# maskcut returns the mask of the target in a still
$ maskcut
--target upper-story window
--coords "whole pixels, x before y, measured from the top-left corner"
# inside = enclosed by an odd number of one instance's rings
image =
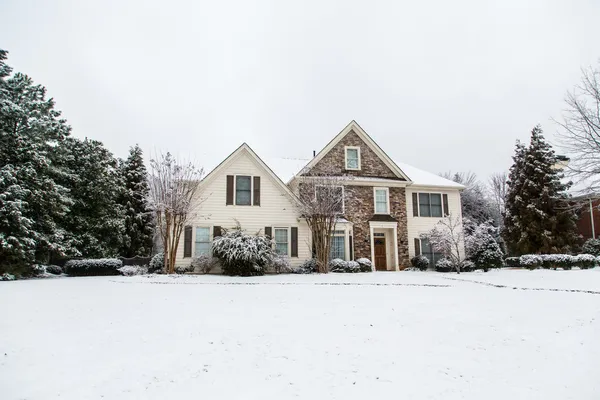
[[[419,193],[419,216],[426,217],[443,217],[442,195],[438,193]]]
[[[389,214],[389,192],[388,188],[374,188],[374,194],[375,214]]]
[[[361,168],[360,147],[350,146],[345,146],[345,166],[347,170],[360,170]]]
[[[237,205],[251,205],[251,176],[236,176],[235,203]]]

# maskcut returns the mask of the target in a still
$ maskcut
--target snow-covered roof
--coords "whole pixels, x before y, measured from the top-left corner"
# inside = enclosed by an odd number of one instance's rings
[[[448,179],[442,177],[436,174],[425,171],[408,164],[400,163],[396,163],[402,170],[411,180],[413,186],[423,186],[442,187],[460,189],[464,189],[465,186]]]

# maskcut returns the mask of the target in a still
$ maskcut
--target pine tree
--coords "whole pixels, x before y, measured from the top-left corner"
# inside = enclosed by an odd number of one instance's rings
[[[54,254],[63,254],[70,250],[64,243],[64,231],[57,225],[57,221],[67,212],[70,202],[67,189],[55,182],[61,173],[56,164],[56,150],[70,133],[70,127],[60,117],[60,112],[54,110],[54,103],[52,99],[46,99],[46,89],[40,85],[35,85],[29,77],[19,72],[10,77],[11,69],[5,62],[8,53],[0,49],[0,267],[6,269],[23,268],[35,261],[44,262]]]
[[[514,163],[510,170],[507,192],[504,235],[510,253],[517,255],[533,253],[549,253],[566,252],[578,242],[575,233],[575,225],[576,215],[565,205],[569,197],[567,191],[571,184],[562,182],[563,175],[555,166],[557,162],[556,156],[550,145],[545,141],[541,127],[537,126],[532,130],[530,144],[528,148],[518,142],[513,159]]]
[[[154,229],[153,216],[148,204],[149,189],[147,171],[143,159],[143,154],[141,148],[137,145],[130,148],[129,155],[127,159],[120,164],[120,172],[125,182],[125,188],[121,202],[125,209],[125,229],[123,246],[121,250],[121,255],[125,257],[144,256],[150,255],[152,249]]]
[[[119,202],[123,195],[124,189],[124,182],[118,169],[117,159],[99,141],[84,139],[68,138],[63,145],[62,162],[67,174],[65,174],[65,185],[70,188],[70,193],[74,203],[62,222],[67,231],[70,242],[84,257],[96,258],[116,256],[122,247],[125,228],[124,223],[124,208]]]

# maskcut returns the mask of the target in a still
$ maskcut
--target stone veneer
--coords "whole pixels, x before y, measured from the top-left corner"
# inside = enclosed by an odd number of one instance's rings
[[[350,131],[337,143],[335,147],[328,152],[312,169],[308,174],[322,174],[324,173],[337,176],[342,175],[347,175],[367,177],[375,177],[401,180],[395,174],[354,131]],[[361,170],[345,170],[345,146],[360,146]]]
[[[355,259],[364,257],[371,260],[370,232],[369,220],[374,216],[374,199],[373,186],[345,186],[344,190],[345,210],[345,217],[353,223],[353,238]],[[398,221],[397,233],[398,243],[398,261],[400,269],[410,266],[409,262],[406,205],[406,201],[405,188],[393,187],[389,187],[390,205],[390,216],[394,218]]]

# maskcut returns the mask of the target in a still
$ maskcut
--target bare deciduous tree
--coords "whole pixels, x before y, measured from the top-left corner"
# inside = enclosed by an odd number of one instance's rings
[[[572,177],[586,186],[587,191],[600,191],[600,62],[598,68],[590,67],[582,70],[581,83],[566,95],[565,101],[567,106],[563,113],[561,121],[556,121],[561,128],[559,132],[559,142],[571,157],[568,169]]]
[[[503,221],[503,216],[505,208],[505,200],[507,191],[507,187],[508,175],[506,171],[491,174],[488,183],[488,187],[490,194],[490,199],[493,206],[495,210],[494,212],[498,221],[498,225],[502,227]]]
[[[483,223],[493,219],[496,223],[496,219],[490,209],[490,202],[485,190],[484,185],[480,182],[475,173],[471,172],[459,172],[455,173],[449,172],[440,174],[440,176],[465,186],[465,189],[461,191],[461,203],[463,216],[471,219],[479,223]]]
[[[302,216],[306,221],[311,231],[313,245],[316,253],[316,257],[318,268],[318,272],[327,274],[330,255],[331,239],[336,223],[343,213],[343,183],[341,177],[321,172],[318,174],[311,174],[310,171],[305,171],[298,178],[298,188],[297,192],[300,200],[299,208]]]
[[[157,153],[154,159],[150,161],[149,185],[150,189],[150,203],[156,219],[156,225],[161,237],[165,254],[164,265],[167,273],[174,273],[175,261],[180,238],[185,225],[194,210],[201,202],[199,190],[203,171],[190,162],[181,162],[168,153]]]
[[[421,237],[428,239],[430,245],[435,251],[443,254],[446,259],[450,260],[458,273],[460,273],[461,266],[463,259],[463,251],[460,250],[464,248],[465,238],[463,226],[461,218],[450,215],[442,219],[435,225],[433,229]]]

